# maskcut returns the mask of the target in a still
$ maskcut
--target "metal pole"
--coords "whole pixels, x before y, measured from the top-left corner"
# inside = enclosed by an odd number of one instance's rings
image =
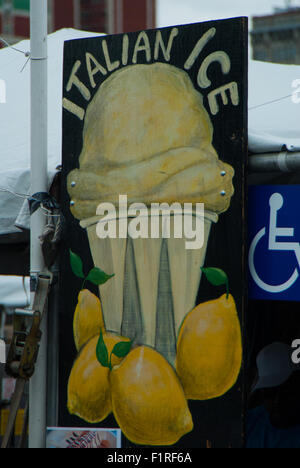
[[[250,172],[255,172],[259,173],[268,172],[270,173],[275,172],[280,172],[285,173],[296,172],[300,171],[300,152],[290,152],[284,151],[279,153],[274,153],[254,154],[249,157],[249,168]]]
[[[52,267],[51,271],[53,275],[53,282],[49,296],[48,317],[48,352],[47,367],[48,371],[47,388],[48,394],[52,397],[48,399],[47,408],[47,424],[50,426],[57,426],[58,420],[58,346],[57,342],[58,332],[58,322],[59,300],[59,267],[58,262]]]
[[[30,0],[31,62],[31,194],[48,191],[47,158],[47,0]],[[44,317],[41,329],[43,334],[34,375],[30,381],[29,396],[29,448],[45,448],[46,422],[47,354],[47,316]],[[34,284],[39,272],[44,271],[44,263],[39,236],[43,233],[46,220],[44,211],[38,209],[31,217],[31,240],[30,244],[31,256],[30,260],[31,292],[34,292]]]

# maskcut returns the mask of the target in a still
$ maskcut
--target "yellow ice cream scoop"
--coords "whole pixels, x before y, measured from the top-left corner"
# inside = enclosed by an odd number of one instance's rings
[[[210,118],[203,104],[203,97],[194,87],[189,75],[184,71],[165,63],[129,66],[115,72],[102,84],[89,105],[86,114],[83,135],[83,145],[79,160],[81,166],[68,175],[68,190],[73,203],[71,209],[74,216],[81,220],[95,216],[97,207],[103,201],[117,204],[120,194],[126,194],[130,203],[142,202],[148,205],[154,202],[204,202],[205,209],[218,214],[228,209],[233,191],[232,180],[234,173],[233,168],[220,160],[212,144],[213,128]]]

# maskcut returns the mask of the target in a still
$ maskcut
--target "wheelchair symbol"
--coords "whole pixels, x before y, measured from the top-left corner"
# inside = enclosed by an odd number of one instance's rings
[[[300,268],[300,244],[297,242],[278,242],[276,237],[294,237],[294,228],[287,228],[277,227],[277,213],[282,207],[285,201],[280,193],[273,193],[269,200],[270,210],[269,229],[268,250],[273,251],[294,251],[298,265],[289,279],[281,285],[270,285],[264,282],[259,276],[256,270],[254,262],[255,249],[260,241],[266,234],[266,227],[262,228],[255,236],[251,244],[249,252],[249,268],[253,279],[260,288],[271,293],[279,293],[287,290],[296,282],[299,276],[298,268]]]

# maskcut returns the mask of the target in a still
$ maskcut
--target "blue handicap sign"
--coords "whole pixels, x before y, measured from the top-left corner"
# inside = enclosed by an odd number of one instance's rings
[[[265,186],[249,186],[248,199],[248,239],[249,295],[250,299],[274,300],[300,301],[300,185],[273,185]]]

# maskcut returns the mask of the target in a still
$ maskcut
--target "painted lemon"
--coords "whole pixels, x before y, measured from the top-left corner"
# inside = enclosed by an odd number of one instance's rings
[[[120,427],[128,439],[134,443],[144,445],[173,445],[184,435],[193,429],[193,422],[182,387],[174,370],[162,355],[148,346],[139,346],[131,351],[121,363],[111,371],[110,377],[113,413]]]
[[[230,390],[236,382],[240,372],[242,361],[242,346],[241,329],[234,299],[231,295],[224,294],[220,298],[200,304],[188,314],[184,320],[179,333],[177,344],[177,350],[176,369],[187,398],[194,400],[206,400],[220,397]]]
[[[97,423],[105,419],[111,413],[111,397],[109,381],[109,368],[101,366],[96,356],[96,349],[99,336],[95,336],[83,347],[74,364],[69,378],[68,387],[68,409],[70,413],[76,415],[88,423]],[[104,342],[110,355],[115,345],[121,341],[131,341],[126,338],[108,333],[103,335]],[[118,365],[121,361],[121,359],[112,354],[112,366]]]
[[[101,329],[105,332],[105,328],[101,304],[99,298],[85,288],[78,294],[78,302],[75,311],[73,322],[73,330],[76,349],[79,351],[85,343],[87,343],[93,336],[99,335]]]

